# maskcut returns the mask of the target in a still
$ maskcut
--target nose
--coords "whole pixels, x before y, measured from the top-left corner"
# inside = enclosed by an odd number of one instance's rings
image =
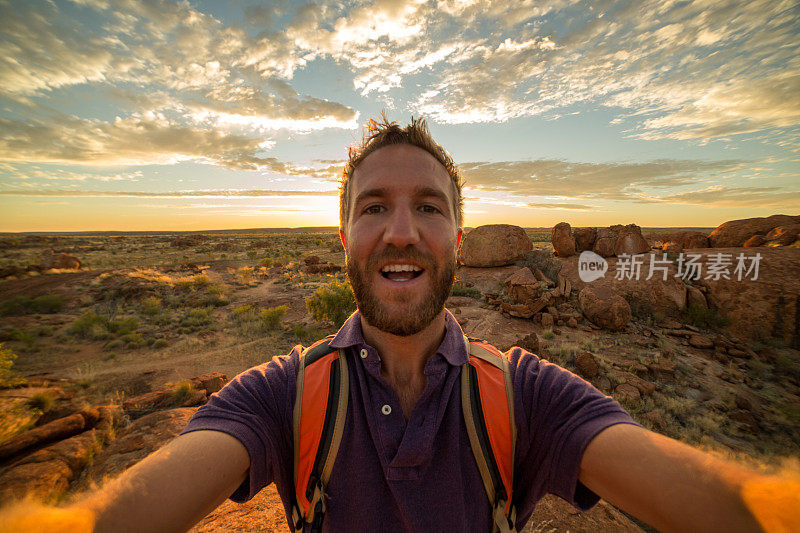
[[[420,240],[420,236],[413,210],[409,207],[403,206],[397,206],[392,211],[386,222],[386,226],[383,233],[383,243],[390,244],[400,249],[417,244]]]

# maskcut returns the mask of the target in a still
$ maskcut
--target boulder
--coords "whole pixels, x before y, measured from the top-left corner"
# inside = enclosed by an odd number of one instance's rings
[[[474,287],[482,293],[495,293],[499,291],[501,287],[501,282],[521,269],[515,265],[510,266],[487,268],[475,268],[463,266],[458,267],[456,273],[456,283],[468,287]]]
[[[796,241],[800,232],[800,224],[795,224],[791,225],[785,225],[774,228],[765,235],[766,245],[769,246],[788,246]]]
[[[75,413],[35,428],[14,437],[4,442],[0,447],[0,459],[12,457],[24,451],[47,443],[66,438],[81,432],[87,427],[87,421],[81,413]]]
[[[55,253],[50,249],[43,254],[40,265],[43,270],[54,269],[61,269],[78,270],[81,266],[81,262],[76,258],[70,255],[63,253]]]
[[[754,235],[744,242],[743,247],[760,247],[765,245],[767,241],[763,235]]]
[[[663,262],[663,252],[652,252],[642,256],[640,274],[637,280],[634,275],[630,279],[620,276],[618,280],[617,272],[624,266],[617,257],[607,258],[608,270],[603,277],[587,283],[580,278],[578,267],[578,257],[562,258],[552,258],[562,263],[561,275],[570,281],[573,289],[579,292],[585,287],[590,286],[607,287],[620,295],[642,312],[656,313],[665,317],[676,317],[681,315],[685,309],[687,296],[686,285],[680,278],[675,276],[677,269],[676,265],[670,261]],[[654,265],[653,276],[649,279],[651,259]],[[666,277],[662,271],[655,269],[661,267],[666,268]]]
[[[553,227],[551,231],[551,242],[556,255],[560,257],[568,257],[576,253],[576,241],[572,234],[571,228],[569,224],[565,222],[560,222]]]
[[[597,231],[597,236],[592,251],[593,251],[602,257],[612,257],[614,254],[614,250],[617,236],[615,232],[607,228],[599,228]]]
[[[538,354],[540,350],[540,341],[536,333],[532,332],[518,342],[518,346],[524,349],[533,354]]]
[[[696,348],[703,349],[714,349],[714,344],[713,340],[707,337],[700,335],[692,335],[688,341],[690,345]]]
[[[762,341],[772,336],[780,338],[789,346],[800,348],[800,278],[800,249],[793,247],[761,248],[749,251],[741,248],[715,249],[714,253],[729,254],[733,261],[730,271],[730,279],[700,279],[694,283],[704,289],[708,305],[729,322],[725,329],[731,334],[742,339]],[[742,254],[748,267],[754,263],[757,255],[759,268],[757,279],[753,279],[754,273],[743,273],[741,281],[734,273],[737,257]],[[703,255],[700,262],[706,273],[709,256]]]
[[[627,325],[631,318],[631,308],[627,301],[621,296],[608,288],[599,286],[587,286],[579,293],[579,302],[587,319],[598,326],[612,330],[621,330]]]
[[[547,328],[552,328],[554,325],[554,319],[552,314],[545,312],[541,314],[541,321],[542,327]]]
[[[589,352],[581,352],[575,356],[575,364],[578,374],[585,378],[589,379],[594,377],[600,372],[600,368],[594,356]]]
[[[725,247],[740,247],[749,239],[755,235],[765,235],[778,226],[784,226],[800,224],[800,216],[782,215],[774,215],[767,217],[760,217],[728,221],[720,225],[709,235],[709,239],[711,246],[716,248]]]
[[[115,440],[97,454],[92,463],[86,470],[86,475],[82,476],[81,483],[86,485],[85,489],[91,482],[100,483],[106,478],[120,473],[162,446],[181,432],[197,408],[179,408],[170,410],[159,411],[143,416],[126,427],[118,430]]]
[[[639,400],[641,397],[640,391],[632,385],[624,383],[617,386],[614,392],[617,400],[621,402],[627,402]]]
[[[612,226],[608,229],[612,231],[617,235],[614,246],[614,255],[619,256],[623,254],[631,255],[644,253],[650,251],[650,246],[643,236],[640,227],[634,224],[630,224],[625,226],[619,225]]]
[[[707,309],[708,307],[706,299],[704,294],[697,288],[690,285],[687,289],[687,307],[695,307],[701,309]]]
[[[679,252],[684,249],[709,248],[709,243],[708,236],[704,233],[696,231],[682,231],[667,233],[650,233],[644,236],[648,242],[652,247],[667,251]]]
[[[536,278],[529,268],[523,267],[514,273],[505,280],[505,286],[511,303],[520,304],[524,304],[539,297],[541,290],[541,286]]]
[[[510,265],[524,258],[526,253],[533,249],[533,244],[522,227],[505,224],[479,226],[465,235],[459,253],[459,260],[462,265],[473,267],[492,267]]]
[[[209,395],[217,392],[222,389],[228,380],[225,374],[220,372],[210,372],[190,379],[190,381],[196,389],[205,391]]]
[[[591,227],[586,228],[577,228],[573,229],[573,234],[575,242],[576,252],[580,253],[580,252],[593,249],[597,236],[597,228]]]

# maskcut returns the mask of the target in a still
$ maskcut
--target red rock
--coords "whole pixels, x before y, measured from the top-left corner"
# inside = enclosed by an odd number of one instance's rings
[[[689,344],[695,348],[704,349],[714,349],[714,342],[710,339],[706,337],[699,335],[694,335],[689,338]]]
[[[61,269],[78,270],[81,266],[81,262],[76,258],[70,255],[62,253],[54,253],[53,250],[47,250],[43,255],[40,266],[43,270],[54,269]]]
[[[319,257],[320,256],[312,255],[305,258],[304,259],[305,264],[308,265],[312,265],[319,264],[321,261]]]
[[[766,234],[765,238],[767,246],[787,246],[795,242],[798,238],[798,233],[800,233],[800,223],[798,224],[780,226],[773,228],[770,232]]]
[[[55,460],[53,461],[27,463],[4,471],[0,479],[0,503],[8,503],[13,500],[21,499],[27,497],[46,502],[66,491],[69,486],[72,473],[68,465],[61,461]]]
[[[509,314],[511,316],[519,318],[530,318],[534,313],[530,310],[528,306],[524,304],[513,304],[506,302],[502,302],[501,307],[502,311]]]
[[[601,327],[613,330],[621,330],[627,325],[631,317],[631,311],[630,306],[624,298],[608,288],[602,287],[587,286],[579,293],[579,302],[587,319]]]
[[[306,270],[307,274],[332,273],[336,273],[342,271],[342,266],[334,264],[323,263],[325,264],[313,264],[307,265]]]
[[[575,254],[576,250],[576,243],[569,224],[565,222],[560,222],[553,227],[551,231],[551,242],[556,255],[560,257],[567,257]]]
[[[698,288],[691,286],[687,286],[687,307],[694,307],[702,309],[707,309],[708,307],[706,299],[704,294]]]
[[[630,224],[625,226],[619,225],[611,226],[609,229],[616,232],[617,236],[614,246],[614,255],[619,256],[623,254],[631,255],[644,253],[650,251],[650,246],[644,238],[640,227],[634,224]]]
[[[480,226],[471,231],[464,236],[459,253],[459,260],[462,265],[473,267],[490,267],[510,265],[524,258],[526,253],[534,248],[524,229],[518,226],[502,224]]]
[[[639,400],[641,397],[640,391],[632,385],[624,383],[617,386],[614,392],[615,397],[618,401],[623,402],[627,402]]]
[[[599,365],[591,352],[581,352],[575,356],[575,365],[578,374],[585,378],[589,379],[597,376],[600,370]]]
[[[780,215],[773,215],[765,218],[760,217],[736,220],[726,222],[717,227],[709,236],[709,240],[712,247],[740,247],[751,237],[758,234],[765,235],[774,228],[780,226],[800,224],[800,216]]]
[[[599,255],[603,257],[612,257],[614,254],[614,249],[617,238],[617,234],[613,231],[607,228],[599,228],[597,231],[597,236],[592,250]]]
[[[695,231],[680,231],[669,233],[650,233],[644,236],[652,246],[667,251],[680,251],[684,249],[707,248],[709,247],[708,235]],[[674,247],[668,250],[668,245]]]
[[[488,297],[492,295],[496,298],[501,282],[508,277],[518,271],[521,268],[515,265],[499,267],[485,267],[481,268],[467,267],[462,265],[457,268],[456,275],[456,282],[462,285],[475,288]]]
[[[576,319],[573,317],[571,317],[567,320],[566,325],[571,328],[576,328],[578,327],[578,323]]]
[[[76,413],[33,429],[9,439],[0,446],[0,459],[11,457],[27,449],[58,440],[74,435],[83,431],[86,426],[86,421],[80,413]]]
[[[573,233],[576,251],[578,253],[584,251],[593,249],[597,236],[597,228],[591,227],[586,228],[574,228]]]
[[[552,315],[548,313],[544,312],[545,313],[541,313],[541,322],[543,327],[546,328],[552,328],[554,325],[554,319]]]
[[[196,389],[205,391],[209,395],[217,392],[222,389],[228,380],[225,374],[220,372],[211,372],[192,378],[190,381]]]
[[[536,333],[533,332],[528,335],[519,341],[518,346],[534,354],[538,354],[541,348],[540,345],[540,341]]]
[[[520,304],[524,304],[539,297],[541,290],[539,283],[529,268],[523,267],[514,273],[505,280],[505,285],[509,299],[511,303]]]
[[[744,242],[743,247],[760,247],[765,245],[767,241],[763,235],[754,235]]]

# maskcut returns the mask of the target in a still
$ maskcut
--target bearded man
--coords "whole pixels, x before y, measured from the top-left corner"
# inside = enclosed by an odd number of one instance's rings
[[[342,351],[349,367],[348,409],[339,451],[325,493],[327,509],[322,526],[323,531],[490,531],[496,526],[463,419],[459,375],[468,358],[462,330],[444,305],[452,284],[463,225],[462,183],[452,159],[432,140],[423,120],[413,120],[405,129],[384,120],[370,123],[362,145],[350,151],[340,193],[340,235],[358,308],[330,342],[330,347]],[[552,492],[585,511],[601,497],[663,531],[760,531],[759,523],[746,503],[752,487],[763,487],[766,478],[715,459],[678,442],[642,429],[616,402],[576,376],[521,349],[515,347],[504,355],[510,366],[517,450],[513,459],[513,489],[516,518],[508,526],[521,531],[541,496]],[[293,436],[292,415],[301,346],[237,376],[194,415],[183,434],[136,466],[104,490],[75,506],[91,513],[97,531],[184,531],[226,499],[244,502],[273,481],[283,501],[289,524],[293,528]]]

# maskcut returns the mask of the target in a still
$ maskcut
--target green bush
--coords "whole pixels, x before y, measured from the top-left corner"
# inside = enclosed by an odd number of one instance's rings
[[[332,322],[337,328],[341,326],[348,317],[356,308],[354,297],[349,282],[342,282],[335,278],[327,285],[318,289],[310,298],[306,299],[306,306],[309,312],[316,321],[321,322]]]
[[[543,331],[542,336],[543,339],[549,340],[554,339],[555,335],[552,329],[548,328]]]
[[[150,316],[154,316],[158,314],[161,310],[161,299],[155,296],[149,296],[141,300],[141,309],[143,314]]]
[[[16,316],[35,313],[46,314],[50,314],[60,312],[65,305],[64,296],[57,294],[50,295],[45,295],[32,299],[27,297],[21,296],[0,302],[0,315],[7,316]]]
[[[278,329],[281,325],[282,320],[288,310],[288,306],[284,305],[265,309],[262,309],[259,314],[259,318],[267,329],[272,330]]]
[[[153,348],[158,349],[166,347],[169,344],[167,340],[163,338],[158,338],[160,339],[156,339],[152,346]]]
[[[473,298],[478,300],[482,299],[482,293],[477,288],[473,287],[469,287],[456,283],[452,287],[451,292],[451,296],[463,296]]]
[[[92,311],[87,311],[67,328],[67,333],[83,339],[102,340],[111,338],[113,336],[109,329],[109,320],[105,317],[98,314]]]

